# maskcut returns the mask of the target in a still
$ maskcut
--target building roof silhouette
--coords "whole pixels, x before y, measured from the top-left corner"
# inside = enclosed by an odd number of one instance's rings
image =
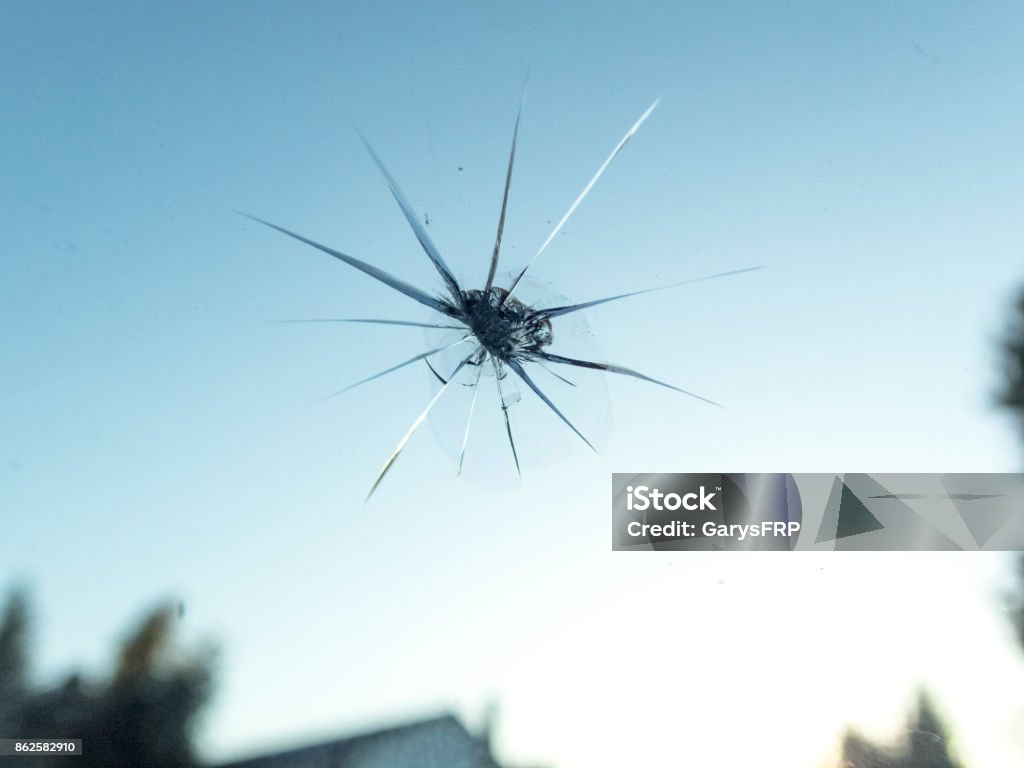
[[[446,714],[435,717],[367,732],[307,746],[285,750],[221,764],[215,768],[501,768],[493,758],[486,734],[482,737],[471,734],[454,715]]]

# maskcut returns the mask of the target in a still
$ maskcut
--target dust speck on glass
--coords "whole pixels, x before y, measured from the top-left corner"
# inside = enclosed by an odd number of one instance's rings
[[[414,433],[427,418],[444,393],[455,384],[465,385],[472,393],[458,454],[458,473],[462,472],[481,383],[485,376],[495,381],[511,458],[517,475],[522,471],[509,410],[521,399],[510,373],[523,383],[589,448],[597,449],[533,379],[526,367],[541,369],[568,386],[576,383],[553,370],[552,366],[573,367],[624,375],[662,386],[718,407],[715,401],[624,366],[558,354],[549,349],[556,334],[557,319],[604,303],[760,269],[748,267],[578,303],[544,306],[517,297],[528,271],[549,246],[601,176],[658,105],[657,100],[640,115],[583,188],[527,264],[509,276],[507,287],[498,284],[498,267],[523,104],[517,111],[494,247],[484,287],[468,289],[461,286],[425,229],[431,222],[429,215],[418,216],[370,143],[360,134],[362,141],[387,182],[391,192],[419,242],[443,281],[444,291],[432,294],[379,268],[258,217],[247,217],[322,251],[359,270],[436,312],[437,322],[371,318],[330,318],[290,322],[340,322],[418,327],[449,333],[442,343],[337,391],[336,395],[423,360],[440,386],[400,441],[375,477],[366,499],[371,497]]]

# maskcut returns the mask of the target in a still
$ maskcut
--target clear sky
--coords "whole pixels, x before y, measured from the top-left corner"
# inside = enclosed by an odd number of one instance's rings
[[[5,2],[0,4],[0,532],[0,586],[25,580],[37,596],[41,672],[107,664],[115,639],[145,605],[166,594],[186,601],[185,637],[216,639],[225,651],[218,696],[201,738],[205,756],[221,758],[453,706],[473,721],[490,695],[502,702],[501,747],[512,757],[576,766],[738,765],[770,752],[789,765],[818,765],[847,721],[894,729],[917,681],[932,685],[974,764],[1008,765],[1024,756],[1008,735],[1024,709],[1022,668],[997,608],[1005,560],[983,555],[724,556],[611,554],[608,536],[611,471],[1009,471],[1022,457],[1009,423],[992,405],[999,372],[994,348],[1023,269],[1024,9],[1018,2],[286,3]],[[524,264],[625,130],[656,97],[663,100],[533,270],[575,301],[757,264],[766,270],[594,309],[586,318],[603,355],[727,404],[725,412],[633,380],[589,382],[581,419],[604,443],[595,456],[526,393],[515,409],[527,476],[511,483],[509,460],[483,460],[502,440],[493,401],[477,425],[466,477],[456,479],[449,444],[463,423],[453,407],[416,435],[369,506],[361,503],[376,471],[437,388],[418,365],[322,403],[332,391],[425,349],[419,329],[272,324],[279,319],[360,316],[424,319],[423,308],[331,258],[237,216],[236,209],[269,219],[435,290],[439,283],[352,127],[362,129],[391,168],[461,280],[482,285],[494,236],[512,126],[526,70],[530,76],[504,243],[505,270]],[[572,391],[548,378],[552,398],[572,408]]]

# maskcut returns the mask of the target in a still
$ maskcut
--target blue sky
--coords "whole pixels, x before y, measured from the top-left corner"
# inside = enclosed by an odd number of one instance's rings
[[[971,720],[972,678],[954,661],[965,647],[990,660],[992,676],[1022,675],[994,606],[1004,561],[994,557],[889,556],[780,559],[612,556],[608,549],[608,493],[611,471],[1010,471],[1022,458],[1009,422],[991,406],[999,372],[994,348],[1022,270],[1022,8],[1016,3],[437,3],[171,4],[6,2],[0,12],[0,208],[0,318],[5,362],[0,371],[0,511],[7,547],[0,558],[0,583],[27,580],[38,599],[42,671],[106,664],[117,633],[145,604],[164,594],[187,602],[186,636],[216,638],[225,648],[220,691],[202,738],[206,755],[225,756],[450,705],[472,718],[488,695],[503,701],[505,750],[569,767],[619,758],[674,765],[656,740],[645,755],[615,735],[608,700],[698,718],[690,703],[753,691],[749,722],[779,683],[772,673],[710,676],[681,704],[673,675],[583,694],[635,637],[685,640],[699,656],[757,629],[761,591],[772,585],[791,599],[769,619],[812,646],[870,648],[863,666],[820,689],[811,664],[792,690],[806,694],[793,718],[818,718],[791,756],[811,766],[846,720],[883,711],[894,723],[915,679],[942,691],[970,755],[999,763],[1022,756],[997,724],[1024,705],[1010,695]],[[528,471],[523,484],[511,483],[508,464],[482,459],[461,480],[434,432],[451,435],[454,409],[416,435],[369,506],[361,502],[378,468],[432,394],[430,377],[415,366],[321,404],[324,395],[424,349],[423,334],[407,329],[274,325],[279,319],[340,316],[423,318],[422,308],[332,259],[237,216],[236,209],[262,216],[434,289],[438,281],[355,133],[358,125],[389,165],[462,281],[482,284],[493,239],[513,122],[526,70],[530,76],[503,250],[507,270],[526,262],[624,131],[656,97],[663,101],[532,271],[575,301],[756,264],[767,270],[595,309],[586,319],[604,355],[727,404],[724,412],[632,380],[591,382],[581,417],[604,437],[597,457],[525,395],[516,415]],[[709,765],[736,765],[743,748],[713,729],[693,750]],[[638,609],[637,594],[700,604],[698,614]],[[474,434],[481,457],[501,445],[493,407]],[[809,608],[827,595],[852,602],[824,612],[857,628],[837,631]],[[880,616],[906,640],[894,651],[869,640]]]

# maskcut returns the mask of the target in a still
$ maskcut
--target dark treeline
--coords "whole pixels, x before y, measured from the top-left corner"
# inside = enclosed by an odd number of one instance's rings
[[[74,672],[54,688],[32,683],[30,645],[32,631],[28,599],[24,591],[16,591],[8,598],[0,626],[0,738],[82,738],[85,747],[80,757],[52,756],[0,757],[0,764],[14,768],[24,765],[39,768],[193,768],[198,765],[192,745],[192,731],[197,716],[211,695],[213,650],[186,651],[174,642],[173,631],[179,613],[176,605],[161,605],[148,614],[122,644],[111,675],[102,679]]]

